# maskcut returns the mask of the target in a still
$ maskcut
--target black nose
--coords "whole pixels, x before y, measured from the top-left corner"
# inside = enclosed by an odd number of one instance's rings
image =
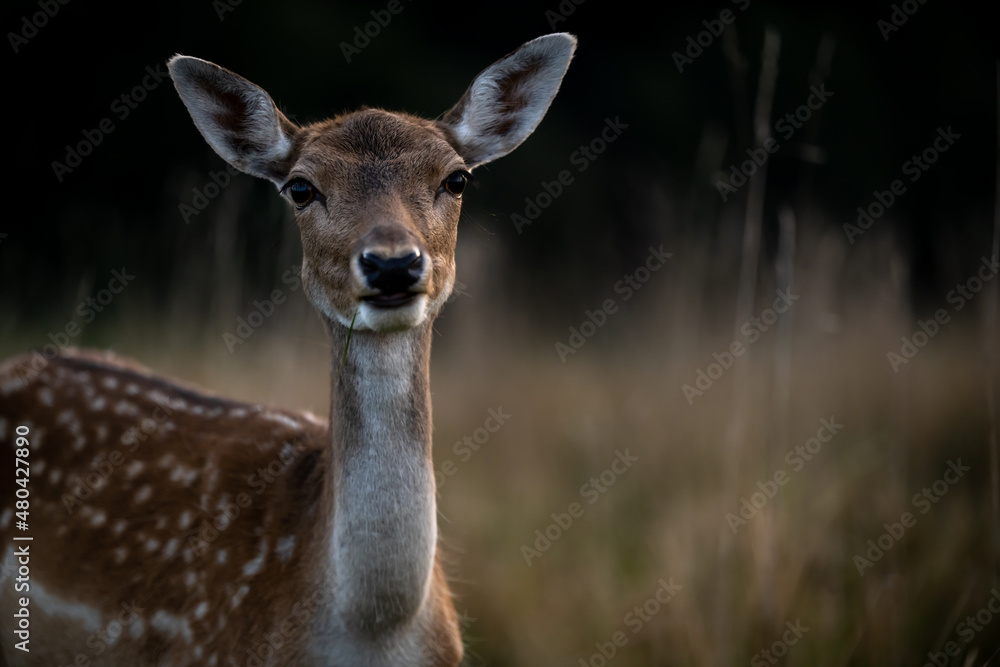
[[[388,295],[407,291],[410,287],[420,280],[423,273],[423,259],[421,255],[415,252],[411,252],[403,257],[384,258],[374,253],[363,253],[359,259],[360,267],[370,287],[377,289],[383,294]]]

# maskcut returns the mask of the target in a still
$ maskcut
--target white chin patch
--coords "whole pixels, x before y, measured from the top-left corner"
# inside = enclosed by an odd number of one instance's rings
[[[426,295],[420,293],[408,304],[389,308],[376,306],[365,302],[361,302],[354,326],[355,330],[394,331],[412,328],[423,323],[427,315],[428,299]]]

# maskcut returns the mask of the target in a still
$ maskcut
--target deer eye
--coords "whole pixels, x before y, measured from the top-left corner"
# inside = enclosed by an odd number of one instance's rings
[[[306,180],[300,178],[294,180],[287,184],[282,188],[282,192],[287,190],[292,201],[299,211],[304,208],[315,199],[316,195],[315,188]]]
[[[442,183],[442,187],[457,198],[460,198],[468,182],[469,174],[464,171],[455,171],[448,176]]]

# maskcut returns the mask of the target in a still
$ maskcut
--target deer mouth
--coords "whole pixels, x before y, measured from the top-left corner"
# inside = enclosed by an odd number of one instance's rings
[[[363,297],[363,301],[371,305],[381,308],[394,308],[407,305],[413,301],[419,294],[415,292],[400,292],[392,294],[380,294]]]

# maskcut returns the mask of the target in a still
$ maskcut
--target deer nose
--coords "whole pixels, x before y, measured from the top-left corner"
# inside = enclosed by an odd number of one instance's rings
[[[404,292],[420,280],[424,272],[424,264],[422,254],[412,251],[402,256],[386,258],[376,253],[368,252],[362,253],[359,259],[361,271],[370,287],[378,290],[383,294],[388,295]]]

